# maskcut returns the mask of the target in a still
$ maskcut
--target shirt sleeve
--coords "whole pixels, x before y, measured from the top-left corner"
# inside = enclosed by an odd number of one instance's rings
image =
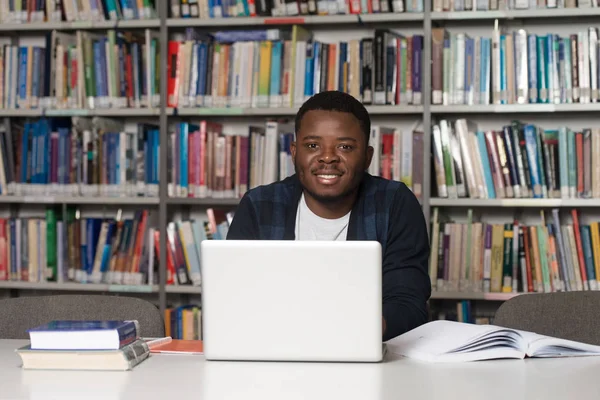
[[[431,294],[431,284],[428,272],[428,264],[430,249],[426,223],[421,207],[416,197],[406,186],[402,185],[395,195],[395,200],[390,213],[390,220],[386,248],[383,258],[383,316],[386,322],[386,330],[382,340],[386,341],[427,322],[428,318],[427,302]]]
[[[234,217],[228,231],[226,240],[254,240],[258,239],[258,227],[256,215],[250,197],[246,193],[240,201],[237,208],[236,208]]]

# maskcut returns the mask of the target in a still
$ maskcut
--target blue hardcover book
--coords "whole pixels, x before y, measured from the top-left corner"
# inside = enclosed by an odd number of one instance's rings
[[[99,101],[104,95],[104,78],[102,66],[101,49],[101,44],[99,40],[94,40],[92,45],[94,58],[96,61],[94,64],[95,90],[96,96],[95,103],[97,107]]]
[[[139,336],[140,329],[138,321],[134,320],[128,321],[118,321],[114,320],[96,321],[55,320],[45,324],[28,330],[32,349],[43,350],[117,350],[135,341]]]
[[[538,36],[537,39],[536,54],[537,52],[537,72],[538,80],[537,78],[538,92],[538,103],[546,103],[549,101],[547,81],[547,74],[546,67],[547,63],[546,44],[546,37]]]
[[[305,75],[305,79],[304,94],[305,98],[312,96],[314,92],[313,90],[314,82],[313,84],[314,76],[314,56],[317,43],[312,41],[308,41],[306,49]]]
[[[151,132],[153,137],[152,158],[152,184],[158,185],[159,181],[159,138],[160,134],[159,129],[153,129]]]
[[[548,102],[553,104],[554,90],[556,89],[554,85],[554,64],[555,60],[554,55],[554,36],[551,34],[546,35],[545,49],[546,75],[545,74],[546,82],[546,87],[548,91]]]
[[[204,97],[207,93],[206,92],[206,84],[207,74],[208,64],[207,66],[208,58],[208,44],[204,42],[200,42],[198,45],[198,75],[196,92],[200,97],[201,100],[199,104],[197,103],[198,106],[204,106]]]
[[[538,161],[538,151],[541,151],[537,147],[537,142],[536,138],[537,134],[535,125],[529,124],[525,126],[524,133],[526,145],[527,157],[530,161],[529,166],[529,170],[534,198],[542,198],[542,185]]]
[[[252,41],[267,41],[282,40],[278,29],[257,29],[255,30],[241,30],[217,31],[213,36],[215,41],[223,43],[230,43]]]
[[[270,90],[270,107],[281,107],[281,82],[282,78],[283,56],[283,41],[272,41],[270,85],[269,83]]]
[[[485,183],[487,188],[488,198],[492,199],[496,198],[495,188],[490,167],[490,162],[487,150],[485,139],[485,131],[477,131],[477,140],[480,154],[481,154],[483,168],[484,178]]]
[[[592,290],[596,290],[596,278],[594,261],[592,248],[591,231],[589,225],[581,225],[580,230],[581,240],[583,249],[585,266],[588,281]]]
[[[529,34],[528,37],[527,53],[528,59],[528,71],[529,103],[538,103],[538,94],[537,71],[537,36],[534,34]]]
[[[28,52],[28,47],[23,46],[19,47],[19,51],[18,62],[19,66],[18,87],[18,97],[17,95],[18,103],[17,101],[18,108],[26,108],[25,104],[27,100],[27,74]]]

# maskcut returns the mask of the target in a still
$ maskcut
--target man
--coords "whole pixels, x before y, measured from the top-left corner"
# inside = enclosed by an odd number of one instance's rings
[[[330,91],[317,94],[306,101],[297,113],[295,122],[296,140],[290,147],[296,174],[281,181],[252,189],[242,197],[227,235],[228,240],[376,240],[381,243],[383,253],[383,341],[388,340],[428,321],[426,302],[432,292],[428,272],[429,243],[424,216],[416,197],[403,183],[372,176],[367,173],[374,151],[368,143],[370,132],[370,118],[364,106],[353,97],[342,92]]]

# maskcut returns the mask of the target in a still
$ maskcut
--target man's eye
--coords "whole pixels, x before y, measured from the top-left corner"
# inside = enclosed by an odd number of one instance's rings
[[[340,145],[340,147],[344,150],[352,150],[353,148],[353,146],[344,144]]]
[[[310,149],[315,149],[317,146],[317,144],[313,143],[308,143],[310,144],[306,144],[306,147]]]

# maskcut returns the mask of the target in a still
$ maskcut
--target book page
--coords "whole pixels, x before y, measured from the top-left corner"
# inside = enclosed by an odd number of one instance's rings
[[[430,322],[414,329],[387,342],[388,351],[407,357],[433,362],[448,361],[470,361],[478,359],[501,358],[524,358],[526,346],[518,332],[491,325],[483,325],[465,324],[457,322],[444,320]]]
[[[529,333],[528,341],[529,343],[529,347],[527,351],[527,356],[532,357],[563,357],[600,355],[600,346],[564,339],[555,338],[536,334]]]

